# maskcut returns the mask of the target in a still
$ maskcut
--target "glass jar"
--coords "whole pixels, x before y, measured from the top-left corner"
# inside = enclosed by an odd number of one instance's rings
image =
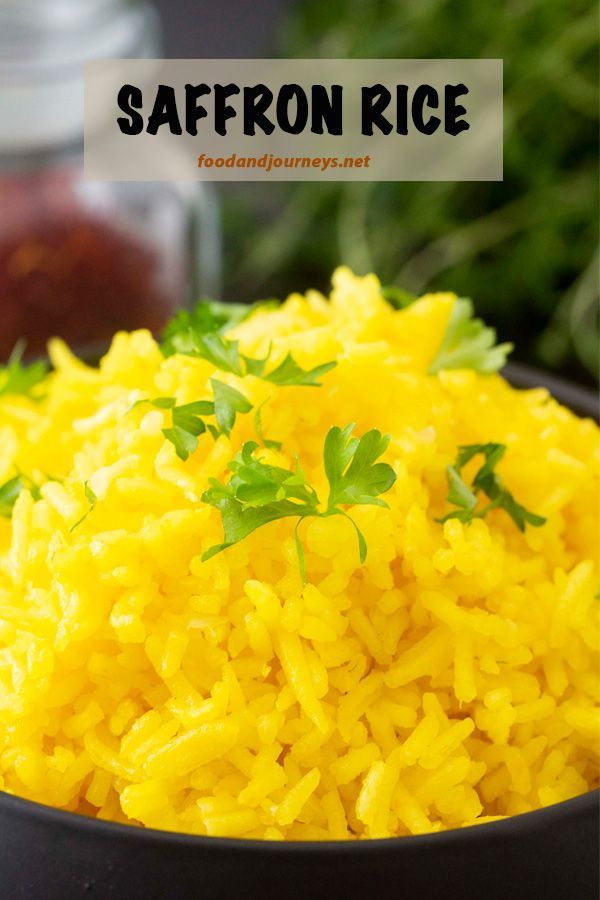
[[[48,337],[57,334],[78,347],[102,346],[116,330],[145,326],[157,332],[172,313],[201,293],[217,294],[220,270],[217,204],[206,184],[90,182],[83,178],[83,62],[91,58],[138,58],[159,56],[159,25],[154,11],[147,3],[107,0],[0,0],[0,350],[0,359],[5,358],[20,338],[26,338],[29,353],[42,353]]]

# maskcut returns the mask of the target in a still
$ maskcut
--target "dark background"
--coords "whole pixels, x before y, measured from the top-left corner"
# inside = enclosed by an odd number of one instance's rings
[[[498,5],[469,0],[269,0],[254,4],[235,0],[157,0],[165,30],[165,55],[172,57],[499,57],[504,59],[505,107],[505,171],[503,183],[398,183],[388,184],[320,183],[224,185],[221,189],[225,246],[224,299],[254,300],[314,287],[326,291],[332,268],[345,262],[360,274],[374,270],[383,281],[417,293],[444,288],[472,298],[479,314],[497,329],[500,339],[514,341],[516,358],[590,384],[598,375],[598,14],[597,0],[507,0]]]
[[[155,4],[160,11],[164,32],[165,57],[174,58],[192,58],[205,57],[224,58],[267,57],[273,54],[277,33],[282,24],[288,8],[294,5],[294,0],[261,0],[257,2],[238,0],[156,0]]]

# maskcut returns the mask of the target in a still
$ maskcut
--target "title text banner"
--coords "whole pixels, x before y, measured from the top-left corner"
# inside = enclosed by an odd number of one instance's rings
[[[106,60],[87,62],[85,98],[85,169],[87,178],[104,180],[323,181],[489,181],[502,180],[502,61],[497,59],[333,60],[188,59],[184,60]]]

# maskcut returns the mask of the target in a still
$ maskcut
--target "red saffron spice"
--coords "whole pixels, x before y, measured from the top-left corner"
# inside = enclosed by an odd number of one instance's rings
[[[137,232],[129,217],[120,220],[118,211],[111,212],[109,205],[99,208],[81,198],[75,176],[68,170],[37,173],[22,173],[0,176],[0,276],[0,359],[6,358],[19,338],[26,338],[28,354],[43,353],[48,338],[57,334],[78,347],[106,342],[116,330],[146,327],[157,332],[185,297],[184,248],[178,261],[166,258],[165,248]]]

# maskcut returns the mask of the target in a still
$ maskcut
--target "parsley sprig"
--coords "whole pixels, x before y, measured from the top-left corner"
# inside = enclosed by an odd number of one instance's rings
[[[198,437],[207,430],[207,426],[202,416],[215,415],[214,403],[210,401],[198,401],[178,406],[175,397],[159,397],[151,399],[137,401],[134,407],[144,404],[148,404],[162,410],[170,410],[172,426],[162,430],[164,437],[172,443],[180,459],[186,461],[197,448],[198,444]]]
[[[191,311],[181,311],[166,325],[162,339],[162,349],[165,356],[169,356],[182,351],[177,349],[177,345],[183,336],[191,330],[195,335],[204,335],[209,333],[222,332],[235,326],[246,319],[255,309],[275,306],[279,301],[273,300],[261,301],[253,304],[231,303],[224,303],[206,298],[202,298]]]
[[[23,490],[28,490],[35,501],[39,501],[42,497],[40,485],[27,475],[19,471],[16,475],[0,486],[0,516],[6,518],[12,518],[13,510],[18,498]],[[88,508],[82,516],[68,530],[72,532],[86,520],[96,506],[97,498],[94,492],[87,482],[84,482],[84,494],[88,504]],[[61,483],[60,479],[51,475],[46,475],[46,480]]]
[[[167,327],[162,346],[163,352],[167,357],[176,353],[207,360],[220,370],[242,377],[252,375],[279,386],[320,386],[319,378],[336,366],[337,362],[331,361],[308,370],[303,369],[290,353],[273,369],[266,371],[270,356],[270,350],[265,358],[261,359],[246,356],[239,351],[239,342],[225,337],[222,332],[224,327],[231,327],[244,318],[250,308],[244,307],[244,314],[234,312],[227,320],[223,319],[230,304],[217,304],[204,301],[196,305],[193,312],[179,313]],[[215,314],[215,305],[219,311]]]
[[[22,476],[18,474],[0,486],[0,516],[7,518],[11,518],[15,504],[24,486],[24,482]]]
[[[231,386],[215,378],[211,378],[214,400],[214,410],[217,423],[222,433],[229,435],[234,426],[237,413],[244,414],[252,411],[253,405],[244,394]]]
[[[335,367],[338,363],[331,361],[308,370],[302,369],[290,352],[272,371],[266,371],[270,353],[263,359],[252,358],[240,353],[238,341],[231,340],[216,332],[202,334],[191,329],[172,338],[172,344],[180,354],[205,359],[222,371],[229,372],[240,377],[252,375],[279,386],[320,386],[318,379]]]
[[[453,305],[442,342],[428,370],[431,375],[445,369],[472,369],[482,374],[488,374],[496,372],[504,366],[508,355],[514,347],[509,343],[495,345],[496,333],[494,329],[486,326],[482,320],[474,317],[474,308],[471,300],[464,298],[458,298]]]
[[[477,518],[483,518],[490,511],[497,508],[502,509],[511,517],[521,532],[525,531],[526,523],[539,528],[547,521],[544,517],[533,513],[517,502],[512,494],[505,486],[495,470],[506,451],[506,446],[499,443],[488,443],[460,446],[455,463],[447,467],[448,491],[447,501],[458,508],[435,521],[442,523],[450,519],[458,519],[466,524]],[[462,476],[462,470],[476,455],[483,455],[484,462],[475,475],[469,488]],[[484,494],[491,502],[478,509],[478,494]]]
[[[134,407],[144,404],[148,404],[162,410],[170,410],[172,426],[162,429],[163,436],[173,445],[179,458],[184,462],[198,448],[198,437],[208,430],[216,441],[220,434],[229,435],[235,423],[237,413],[248,413],[253,407],[249,400],[238,390],[212,377],[213,400],[200,400],[178,406],[175,397],[160,397],[138,401]],[[205,422],[204,418],[215,416],[217,426]]]
[[[227,466],[232,474],[227,484],[211,479],[211,486],[201,498],[220,511],[225,541],[208,549],[202,557],[206,560],[239,542],[259,528],[270,522],[289,517],[298,518],[294,535],[302,580],[306,581],[304,553],[298,532],[300,523],[308,517],[342,516],[350,520],[356,531],[361,565],[367,558],[367,547],[365,538],[355,522],[343,506],[366,505],[388,506],[379,495],[389,490],[397,478],[390,465],[376,462],[388,447],[389,439],[374,428],[360,438],[352,437],[354,424],[342,429],[336,426],[330,429],[326,437],[323,451],[324,467],[330,490],[326,506],[322,508],[317,492],[309,483],[298,459],[293,469],[272,465],[256,455],[259,445],[253,441],[245,443],[242,449]]]
[[[45,379],[49,368],[44,361],[39,360],[27,365],[22,362],[25,346],[25,341],[19,341],[13,350],[6,367],[0,367],[0,397],[13,394],[30,395],[33,389]]]
[[[223,331],[241,321],[258,306],[265,306],[265,302],[248,306],[240,304],[226,304],[205,300],[198,303],[193,310],[180,312],[168,325],[163,336],[162,350],[165,356],[180,354],[207,360],[217,369],[241,377],[252,375],[281,387],[296,385],[320,387],[319,379],[337,364],[334,360],[305,371],[289,353],[271,371],[266,371],[271,354],[270,350],[264,358],[253,358],[240,353],[239,342],[225,337]],[[230,435],[238,414],[247,414],[254,406],[243,393],[214,376],[211,380],[213,401],[199,401],[179,406],[172,396],[139,401],[135,405],[148,402],[158,408],[171,411],[172,426],[163,430],[163,434],[174,446],[178,456],[184,461],[197,449],[199,436],[208,430],[216,440],[220,434]],[[254,416],[257,434],[264,445],[272,449],[280,446],[278,442],[265,439],[262,433],[261,413],[259,409]],[[206,416],[215,416],[216,424],[204,422]]]
[[[88,503],[88,508],[82,516],[71,526],[70,531],[71,533],[81,525],[89,516],[93,511],[96,506],[98,499],[95,493],[92,489],[87,481],[84,484],[84,496]]]
[[[36,482],[29,476],[17,469],[17,474],[6,482],[0,486],[0,516],[6,518],[11,518],[15,504],[20,494],[24,490],[29,490],[33,499],[37,502],[42,498],[41,489],[41,485]],[[45,478],[47,482],[51,481],[60,482],[60,479],[46,473]]]

